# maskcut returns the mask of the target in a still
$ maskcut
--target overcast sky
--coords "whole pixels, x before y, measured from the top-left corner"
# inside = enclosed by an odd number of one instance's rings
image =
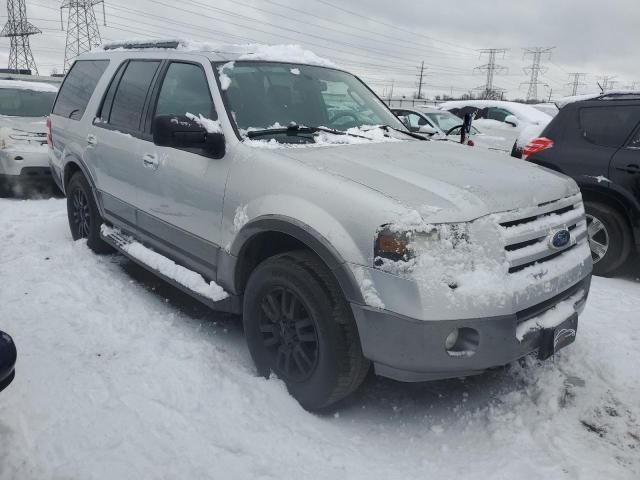
[[[508,48],[508,52],[497,62],[509,70],[495,78],[495,84],[506,89],[508,98],[525,97],[527,76],[522,70],[531,59],[523,57],[523,47],[557,47],[542,61],[547,70],[540,79],[539,96],[562,96],[568,94],[569,72],[583,72],[587,74],[580,93],[597,90],[596,82],[603,75],[615,76],[617,89],[634,84],[640,89],[640,0],[610,0],[606,3],[584,0],[411,1],[407,0],[307,0],[303,2],[287,0],[106,0],[106,27],[102,26],[102,8],[96,7],[104,40],[139,38],[181,37],[225,43],[298,43],[358,74],[378,92],[387,95],[393,81],[395,94],[411,96],[416,90],[418,67],[424,60],[427,74],[424,87],[426,97],[446,93],[459,94],[484,84],[483,74],[473,69],[488,60],[477,51],[486,48]],[[54,68],[61,72],[64,58],[65,33],[60,30],[59,0],[26,0],[29,21],[43,30],[43,34],[31,37],[31,46],[41,73],[48,73]],[[7,65],[9,41],[4,37],[0,41],[0,64]],[[0,22],[6,23],[6,0],[2,0]]]

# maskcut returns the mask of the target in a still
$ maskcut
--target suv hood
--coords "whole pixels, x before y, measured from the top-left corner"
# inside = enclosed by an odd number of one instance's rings
[[[401,141],[397,142],[302,148],[283,148],[278,153],[323,171],[334,174],[375,190],[419,212],[425,221],[435,223],[446,223],[470,221],[489,214],[537,205],[580,192],[577,185],[568,177],[541,167],[498,153],[448,142],[430,141]]]

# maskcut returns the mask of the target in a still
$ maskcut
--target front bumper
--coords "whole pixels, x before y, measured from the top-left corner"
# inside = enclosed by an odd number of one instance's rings
[[[516,326],[541,315],[580,292],[584,293],[574,307],[574,313],[580,314],[584,308],[591,281],[590,275],[568,289],[550,299],[514,314],[482,318],[456,320],[428,321],[407,317],[384,310],[355,304],[351,305],[357,324],[364,355],[373,362],[377,374],[400,381],[415,382],[474,375],[493,367],[503,366],[541,348],[542,330],[532,331],[519,341],[516,335]],[[453,356],[445,350],[445,339],[456,328],[468,328],[477,330],[479,343],[473,356]]]

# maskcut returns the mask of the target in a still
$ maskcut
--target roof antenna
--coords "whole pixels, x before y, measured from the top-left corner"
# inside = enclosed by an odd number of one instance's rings
[[[596,82],[601,91],[601,94],[604,95],[605,93],[605,91],[603,87],[600,83],[601,82]]]

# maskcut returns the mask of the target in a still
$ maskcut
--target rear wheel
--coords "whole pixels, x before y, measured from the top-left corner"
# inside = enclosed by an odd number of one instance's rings
[[[630,229],[624,218],[619,212],[604,203],[587,201],[585,205],[587,220],[588,239],[594,265],[594,274],[606,276],[612,273],[623,264],[630,254],[632,241]]]
[[[243,320],[249,349],[259,373],[268,377],[272,372],[285,382],[290,393],[308,410],[319,410],[334,403],[355,391],[365,378],[370,363],[363,356],[353,315],[333,276],[322,262],[310,252],[296,251],[279,255],[266,260],[258,266],[251,276],[245,292]]]
[[[68,219],[72,237],[75,240],[86,238],[88,246],[96,253],[100,254],[113,252],[113,248],[101,239],[100,234],[100,229],[102,222],[91,188],[83,174],[77,171],[72,177],[68,184],[66,191],[67,197],[67,205]]]

